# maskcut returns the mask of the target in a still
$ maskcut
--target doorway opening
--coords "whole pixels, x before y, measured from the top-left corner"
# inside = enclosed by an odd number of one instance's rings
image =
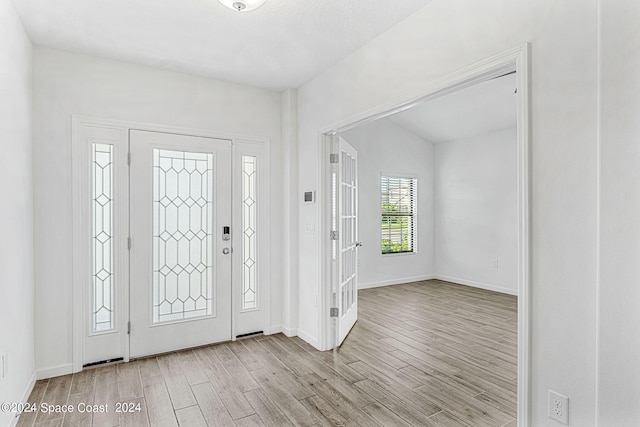
[[[516,284],[513,294],[517,294],[517,418],[519,426],[527,425],[529,400],[528,392],[529,374],[529,281],[530,277],[529,206],[529,126],[528,45],[517,48],[465,68],[433,82],[421,93],[390,102],[377,108],[346,119],[321,129],[321,168],[326,196],[319,198],[323,217],[321,222],[328,237],[323,243],[322,259],[324,288],[321,297],[321,347],[326,350],[337,347],[343,338],[344,326],[340,325],[342,312],[337,304],[343,301],[342,288],[345,278],[343,260],[336,256],[336,245],[332,239],[340,236],[341,223],[349,214],[339,210],[343,199],[336,196],[340,183],[335,172],[345,166],[331,162],[341,160],[337,150],[341,136],[356,128],[410,109],[464,89],[508,75],[515,79],[515,110],[516,126],[513,132],[515,143],[515,227],[514,238],[515,244],[513,274]],[[356,233],[350,244],[360,243],[368,244]],[[377,235],[367,239],[375,247],[381,244]],[[398,171],[392,170],[384,176],[398,176]],[[495,266],[492,260],[492,268],[499,268],[501,260],[495,260]],[[363,167],[361,155],[359,168]],[[357,285],[355,293],[357,305]],[[340,249],[346,248],[343,243]]]

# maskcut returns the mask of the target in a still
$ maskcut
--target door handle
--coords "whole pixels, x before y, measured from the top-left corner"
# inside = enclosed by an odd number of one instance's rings
[[[222,249],[222,253],[226,255],[228,255],[231,251],[230,249],[225,247],[225,248]]]
[[[362,242],[356,242],[355,245],[355,247],[361,247],[363,246]]]

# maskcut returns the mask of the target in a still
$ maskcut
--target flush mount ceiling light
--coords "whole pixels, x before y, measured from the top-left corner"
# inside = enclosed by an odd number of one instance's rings
[[[221,3],[231,9],[241,12],[247,12],[256,9],[262,5],[267,0],[217,0]]]

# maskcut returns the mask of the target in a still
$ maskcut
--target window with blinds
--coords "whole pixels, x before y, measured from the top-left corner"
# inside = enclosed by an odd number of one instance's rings
[[[410,253],[417,252],[417,234],[416,230],[417,218],[417,180],[412,178],[381,176],[381,248],[382,254],[401,253]]]

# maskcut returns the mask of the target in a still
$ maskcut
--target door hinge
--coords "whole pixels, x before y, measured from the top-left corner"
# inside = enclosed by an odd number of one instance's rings
[[[131,324],[130,320],[127,324],[127,334],[130,334],[131,332]]]
[[[339,232],[337,231],[331,231],[330,234],[330,240],[334,241],[339,240]]]
[[[337,307],[334,307],[330,308],[330,317],[333,318],[337,318],[338,316],[338,309]]]
[[[131,165],[131,152],[128,152],[127,155],[127,164],[130,165]]]
[[[132,243],[131,237],[128,237],[127,240],[127,249],[131,251]]]
[[[330,154],[330,162],[331,164],[335,164],[339,163],[339,154]]]

